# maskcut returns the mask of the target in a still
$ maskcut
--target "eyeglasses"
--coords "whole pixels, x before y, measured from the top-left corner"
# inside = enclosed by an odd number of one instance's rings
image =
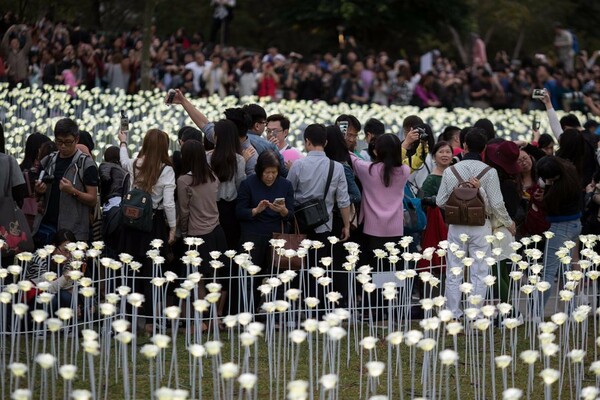
[[[283,129],[266,129],[266,133],[269,135],[274,135],[279,133],[283,131]]]
[[[73,145],[74,144],[76,140],[75,139],[71,140],[61,140],[55,139],[55,143],[57,146],[58,147],[64,146],[68,147]]]

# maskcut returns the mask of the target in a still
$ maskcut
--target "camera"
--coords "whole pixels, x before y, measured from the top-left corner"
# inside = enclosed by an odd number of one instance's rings
[[[566,93],[563,95],[564,99],[571,100],[576,100],[583,99],[584,95],[584,93],[582,92],[573,92],[569,93]]]
[[[47,185],[52,183],[54,180],[54,176],[45,174],[45,171],[42,171],[39,176],[38,180]]]
[[[533,99],[543,99],[545,94],[545,89],[533,89],[532,96]]]
[[[419,140],[422,141],[427,141],[429,136],[425,129],[423,128],[415,128],[415,129],[419,134]]]

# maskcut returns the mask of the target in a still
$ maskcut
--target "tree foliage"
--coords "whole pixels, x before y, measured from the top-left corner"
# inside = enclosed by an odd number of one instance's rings
[[[583,48],[600,49],[600,40],[595,33],[600,20],[600,2],[593,0],[459,0],[326,0],[238,0],[231,29],[231,42],[257,50],[273,45],[305,53],[336,49],[338,41],[338,27],[343,28],[344,35],[354,35],[360,47],[366,51],[370,49],[386,50],[393,56],[408,54],[420,54],[434,48],[457,58],[458,53],[450,32],[451,26],[463,44],[468,44],[469,32],[476,32],[487,42],[490,55],[497,50],[506,50],[510,55],[515,49],[519,56],[531,55],[535,51],[552,51],[553,23],[559,20],[576,33]],[[11,9],[30,22],[50,11],[55,20],[79,21],[84,25],[106,32],[118,32],[142,25],[145,1],[138,0],[0,0],[0,11]],[[209,0],[192,1],[186,0],[162,0],[157,2],[154,18],[158,33],[164,35],[183,27],[189,32],[198,32],[206,36],[210,33],[211,11]],[[514,48],[521,41],[521,46]]]

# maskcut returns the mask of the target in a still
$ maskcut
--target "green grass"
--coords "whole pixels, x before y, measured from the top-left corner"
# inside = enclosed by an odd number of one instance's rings
[[[368,352],[364,350],[363,368],[361,370],[360,355],[354,351],[354,331],[351,336],[344,338],[341,343],[339,370],[339,399],[359,399],[360,376],[363,376],[362,392],[365,393],[367,374],[364,365],[368,359]],[[280,359],[280,372],[269,385],[269,351],[263,337],[258,343],[258,380],[257,385],[258,399],[269,399],[271,390],[273,399],[285,399],[286,393],[284,385],[291,380],[291,360]],[[402,376],[392,371],[394,398],[399,398],[400,379],[404,390],[404,398],[410,398],[411,378],[414,371],[415,387],[415,397],[421,396],[421,379],[423,352],[416,348],[414,368],[409,365],[410,350],[404,343],[399,346],[402,362]],[[475,399],[475,387],[470,378],[470,369],[465,367],[467,362],[471,365],[465,354],[465,335],[458,336],[460,399]],[[527,367],[518,357],[518,353],[527,348],[529,340],[525,338],[525,328],[521,327],[517,330],[519,337],[519,345],[516,354],[512,354],[516,372],[514,386],[526,391],[528,374]],[[177,354],[179,369],[179,388],[189,390],[191,372],[188,367],[188,353],[185,347],[185,334],[181,330],[177,337]],[[115,366],[113,345],[106,399],[124,399],[122,365]],[[137,375],[137,388],[136,399],[150,399],[149,363],[139,352],[135,367]],[[207,355],[203,360],[204,378],[195,384],[202,389],[203,398],[208,399],[216,398],[213,385],[211,357]],[[308,380],[309,368],[308,343],[304,342],[300,347],[297,371],[294,379]],[[588,350],[585,366],[585,374],[582,387],[595,385],[595,378],[586,370],[594,356],[593,333],[590,328]],[[538,375],[542,367],[541,360],[535,366],[534,384],[531,399],[543,398],[543,384]],[[388,352],[388,345],[385,341],[386,331],[380,331],[380,339],[376,346],[377,359],[387,364]],[[73,388],[90,389],[88,369],[84,381],[80,351],[78,366],[78,377],[73,382]],[[221,339],[224,344],[221,352],[222,362],[231,361],[231,350],[227,332],[221,332]],[[486,352],[486,399],[492,398],[489,346]],[[387,370],[378,379],[375,390],[377,394],[386,394],[387,382]],[[168,372],[171,359],[172,347],[166,350],[166,373],[158,386],[168,386]],[[455,379],[455,371],[452,366],[449,377],[450,398],[457,398]],[[564,371],[563,398],[569,398],[569,360]],[[494,333],[494,356],[500,355],[501,341],[501,331],[497,328]],[[496,398],[501,398],[502,386],[501,372],[496,368]],[[56,390],[57,398],[61,398],[63,393],[62,378],[58,377]],[[100,356],[95,356],[95,372],[98,380]],[[347,339],[351,340],[350,361],[347,362]],[[484,352],[482,348],[483,342],[480,336],[478,353],[482,359]],[[558,382],[552,386],[553,398],[557,398],[558,388]],[[233,385],[235,394],[234,398],[238,398],[239,386],[236,380]],[[551,361],[551,368],[558,368],[558,360],[555,356]],[[453,348],[451,337],[446,337],[446,348]],[[39,398],[39,381],[35,386],[34,398]],[[320,375],[331,372],[327,368],[324,372],[320,357]],[[255,359],[250,358],[250,372],[253,372]],[[321,353],[323,342],[321,337],[319,341],[319,356],[323,357]],[[134,366],[129,358],[129,371],[131,377]],[[439,372],[440,364],[438,361],[436,380],[439,384]],[[508,388],[512,385],[509,366]],[[237,344],[233,361],[237,363]],[[148,342],[146,338],[138,338],[138,342]],[[25,353],[21,352],[20,361],[24,361]],[[176,388],[174,379],[169,387]],[[319,384],[315,380],[314,385],[319,391]],[[35,376],[40,377],[39,367]],[[481,364],[479,374],[484,373]],[[420,329],[415,322],[414,329]],[[369,328],[365,327],[365,337]],[[441,337],[438,342],[439,347],[442,342]],[[276,352],[276,344],[271,351]],[[317,390],[315,398],[320,398]],[[279,396],[276,395],[279,383]],[[100,391],[104,398],[104,389]],[[396,358],[395,350],[392,359]],[[510,355],[510,345],[507,352]]]

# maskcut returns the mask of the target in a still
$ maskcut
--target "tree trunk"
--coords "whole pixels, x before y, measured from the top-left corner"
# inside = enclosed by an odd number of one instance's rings
[[[512,59],[517,59],[521,50],[521,48],[523,44],[525,35],[525,31],[524,27],[521,27],[517,41],[513,52]]]
[[[95,28],[99,30],[102,26],[101,13],[101,1],[99,0],[92,0],[90,5],[91,9],[92,17],[92,24],[93,22]]]
[[[484,36],[483,40],[486,45],[490,42],[491,38],[492,37],[496,27],[494,26],[496,25],[492,25],[486,32],[485,36]]]
[[[151,65],[150,58],[151,34],[152,17],[155,11],[156,0],[147,0],[145,4],[143,20],[143,44],[141,62],[141,90],[151,90],[151,80],[150,73]]]
[[[447,25],[448,28],[453,38],[453,40],[459,54],[464,65],[468,65],[468,55],[460,38],[460,36],[454,27],[450,25]]]

